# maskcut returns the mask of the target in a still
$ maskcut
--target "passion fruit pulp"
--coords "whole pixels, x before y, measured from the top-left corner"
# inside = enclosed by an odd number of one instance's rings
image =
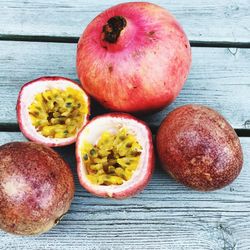
[[[17,106],[17,114],[20,127],[25,136],[31,140],[45,144],[49,146],[61,146],[70,144],[74,142],[80,129],[87,123],[89,114],[89,101],[88,97],[78,84],[68,79],[59,77],[43,77],[45,78],[40,78],[28,83],[23,86],[19,94]]]
[[[81,185],[90,192],[98,196],[105,197],[110,197],[120,199],[131,196],[142,190],[146,186],[150,179],[154,168],[154,156],[151,132],[144,123],[129,115],[121,113],[113,113],[96,117],[87,124],[79,134],[76,145],[76,153],[78,174]]]
[[[176,109],[169,113],[162,123],[157,133],[156,141],[158,153],[164,169],[176,180],[185,185],[194,189],[202,191],[208,191],[222,188],[231,183],[240,173],[243,163],[243,154],[238,136],[228,122],[219,113],[212,109],[205,106],[197,105],[186,105]]]
[[[36,95],[34,101],[30,104],[29,108],[29,112],[32,123],[35,127],[43,136],[53,138],[67,138],[75,135],[77,131],[80,127],[83,122],[84,116],[88,113],[87,108],[84,104],[84,100],[81,94],[76,90],[72,88],[66,88],[65,90],[55,89],[50,89]]]
[[[13,142],[0,146],[0,229],[14,234],[27,235],[41,234],[51,229],[54,225],[58,223],[62,217],[68,210],[74,195],[74,183],[73,176],[69,167],[65,161],[53,150],[45,146],[31,142]]]
[[[121,185],[124,181],[128,181],[132,176],[138,165],[140,158],[142,148],[136,140],[135,136],[127,132],[126,128],[122,128],[117,131],[118,132],[113,134],[109,132],[103,132],[101,136],[96,145],[93,145],[87,142],[84,142],[83,147],[83,158],[88,174],[87,176],[93,184],[106,185]]]

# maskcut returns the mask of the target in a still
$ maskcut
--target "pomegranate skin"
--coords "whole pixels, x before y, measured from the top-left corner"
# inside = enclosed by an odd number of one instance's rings
[[[56,152],[49,148],[32,142],[13,142],[0,146],[0,228],[7,232],[20,235],[29,235],[40,234],[47,231],[60,221],[61,217],[67,212],[69,208],[74,195],[74,185],[73,176],[69,167],[66,163]]]
[[[164,170],[170,174],[174,179],[187,186],[200,191],[208,191],[222,188],[231,183],[239,174],[241,170],[243,162],[243,155],[239,139],[230,124],[217,112],[207,107],[199,105],[186,105],[176,109],[168,114],[162,123],[158,131],[156,139],[158,154],[163,166]]]
[[[108,114],[101,115],[94,118],[85,126],[79,134],[76,143],[76,151],[77,171],[80,184],[89,192],[99,197],[110,198],[119,200],[128,198],[133,196],[141,192],[148,184],[152,177],[155,166],[155,156],[154,152],[152,135],[150,130],[146,124],[142,121],[128,114],[124,113],[110,113]],[[81,158],[82,158],[81,153],[81,133],[93,123],[100,118],[110,119],[115,118],[134,121],[142,125],[146,132],[146,136],[148,140],[148,153],[147,166],[143,174],[143,178],[129,186],[128,188],[121,190],[109,192],[106,190],[98,190],[94,184],[90,184],[85,180],[83,171],[82,170],[83,166]]]
[[[120,4],[110,8],[99,15],[87,26],[78,43],[77,52],[77,70],[79,78],[85,91],[100,102],[102,105],[111,110],[136,113],[146,113],[161,109],[170,104],[178,95],[188,75],[191,64],[191,51],[189,42],[182,28],[175,18],[166,10],[154,4],[143,2],[133,2]],[[122,22],[126,24],[122,29],[116,41],[110,42],[106,40],[103,31],[105,26],[112,17],[122,17]]]

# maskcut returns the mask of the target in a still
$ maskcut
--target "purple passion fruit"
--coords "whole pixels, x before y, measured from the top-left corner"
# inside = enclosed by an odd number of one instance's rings
[[[168,114],[162,123],[157,134],[157,150],[164,169],[175,179],[181,183],[196,190],[207,191],[218,189],[224,187],[232,182],[239,174],[241,170],[243,162],[243,155],[239,139],[230,124],[217,112],[208,107],[197,105],[187,105],[178,108]]]
[[[13,142],[0,146],[0,229],[10,233],[22,235],[29,235],[40,234],[50,230],[53,226],[59,222],[62,217],[68,210],[74,195],[74,185],[73,176],[69,167],[63,159],[54,151],[48,147],[31,142]]]

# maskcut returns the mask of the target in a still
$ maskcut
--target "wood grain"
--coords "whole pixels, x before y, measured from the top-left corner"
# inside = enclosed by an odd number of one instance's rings
[[[195,47],[193,50],[193,64],[190,75],[181,93],[175,102],[171,106],[156,114],[142,117],[146,121],[152,126],[157,128],[162,120],[169,111],[178,106],[190,103],[200,103],[214,108],[220,112],[227,118],[234,128],[241,129],[246,129],[250,128],[250,70],[250,49],[220,48],[199,48]],[[15,104],[18,93],[21,87],[24,83],[41,76],[48,75],[59,75],[71,78],[77,80],[75,65],[76,44],[50,43],[28,42],[20,42],[0,41],[0,100],[2,100],[0,107],[0,124],[16,124]],[[92,102],[92,113],[96,115],[104,112],[96,102]]]
[[[97,198],[88,193],[80,187],[76,176],[74,154],[74,147],[72,146],[57,150],[69,162],[74,173],[76,184],[76,194],[69,212],[60,223],[51,231],[39,237],[15,237],[0,231],[0,249],[118,249],[138,249],[209,250],[219,250],[224,249],[229,250],[238,249],[245,250],[249,249],[250,241],[249,237],[250,233],[250,160],[249,156],[250,146],[250,138],[241,138],[245,159],[244,167],[239,177],[229,187],[213,192],[203,193],[190,190],[175,182],[161,170],[158,163],[152,180],[148,186],[143,192],[132,198],[120,201]],[[15,140],[25,141],[21,133],[10,132],[4,133],[0,131],[0,145]]]
[[[90,1],[74,0],[76,1],[62,0],[55,1],[51,0],[39,0],[27,1],[1,0],[0,17],[0,36],[13,35],[17,35],[34,36],[46,36],[69,37],[78,37],[89,22],[98,14],[105,9],[113,5],[123,2],[125,0],[112,0],[100,1],[96,0]],[[154,0],[153,2],[166,8],[174,14],[183,26],[190,40],[195,41],[204,41],[237,42],[250,43],[250,15],[249,17],[250,7],[249,0],[225,0],[221,1],[205,0],[195,0],[191,1],[181,0]]]
[[[151,182],[143,192],[132,198],[120,201],[97,198],[86,192],[79,184],[75,168],[74,145],[62,148],[56,150],[69,162],[74,174],[76,189],[75,197],[69,212],[53,230],[38,237],[17,237],[0,231],[0,249],[63,249],[110,250],[136,249],[199,250],[250,250],[250,137],[240,138],[244,153],[244,167],[239,177],[229,186],[217,191],[206,193],[193,191],[177,183],[162,171],[158,162]],[[169,107],[156,114],[142,117],[155,131],[166,114],[174,108],[189,103],[199,103],[215,108],[227,118],[233,127],[248,135],[250,126],[250,50],[238,47],[250,48],[250,0],[225,0],[221,1],[205,0],[188,1],[184,0],[154,0],[153,2],[170,10],[181,23],[193,45],[193,65],[189,78],[177,100]],[[17,128],[15,107],[18,91],[25,82],[44,75],[60,75],[77,80],[75,64],[76,41],[88,23],[98,14],[105,9],[124,0],[89,1],[77,0],[73,1],[65,0],[0,0],[0,41],[0,54],[0,129],[12,130]],[[8,142],[27,140],[18,132],[0,132],[0,145]],[[105,112],[96,102],[92,102],[92,114],[96,115]],[[22,42],[17,40],[45,42]],[[214,48],[220,46],[225,48]]]

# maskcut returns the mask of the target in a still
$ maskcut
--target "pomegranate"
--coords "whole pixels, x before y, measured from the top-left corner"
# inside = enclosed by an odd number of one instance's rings
[[[188,75],[191,64],[191,51],[189,42],[182,28],[175,18],[166,10],[154,4],[143,2],[131,2],[117,5],[107,10],[100,14],[89,24],[79,40],[77,50],[77,69],[78,75],[84,89],[104,106],[109,109],[118,111],[143,113],[150,112],[161,109],[172,102],[178,95]]]
[[[48,147],[31,142],[13,142],[0,146],[0,228],[10,233],[22,235],[29,235],[40,234],[50,230],[53,226],[59,222],[62,217],[68,210],[74,195],[74,185],[73,176],[66,162],[54,151]]]
[[[208,191],[221,188],[231,183],[239,174],[241,170],[243,162],[243,156],[240,142],[235,132],[228,122],[217,112],[207,107],[199,105],[187,105],[178,108],[168,114],[162,123],[157,134],[157,148],[159,156],[164,168],[173,178],[187,186],[202,191]]]
[[[62,146],[71,144],[75,142],[79,130],[88,122],[89,112],[89,98],[80,86],[76,83],[69,79],[61,77],[42,77],[27,83],[22,87],[19,93],[17,104],[17,117],[21,131],[30,140],[44,144],[51,147]]]
[[[89,122],[78,135],[76,146],[77,169],[80,182],[83,187],[90,192],[98,196],[105,197],[111,197],[117,199],[122,199],[134,195],[143,189],[147,184],[151,178],[154,166],[154,156],[152,138],[149,128],[142,122],[130,115],[121,113],[112,113],[96,117]]]

